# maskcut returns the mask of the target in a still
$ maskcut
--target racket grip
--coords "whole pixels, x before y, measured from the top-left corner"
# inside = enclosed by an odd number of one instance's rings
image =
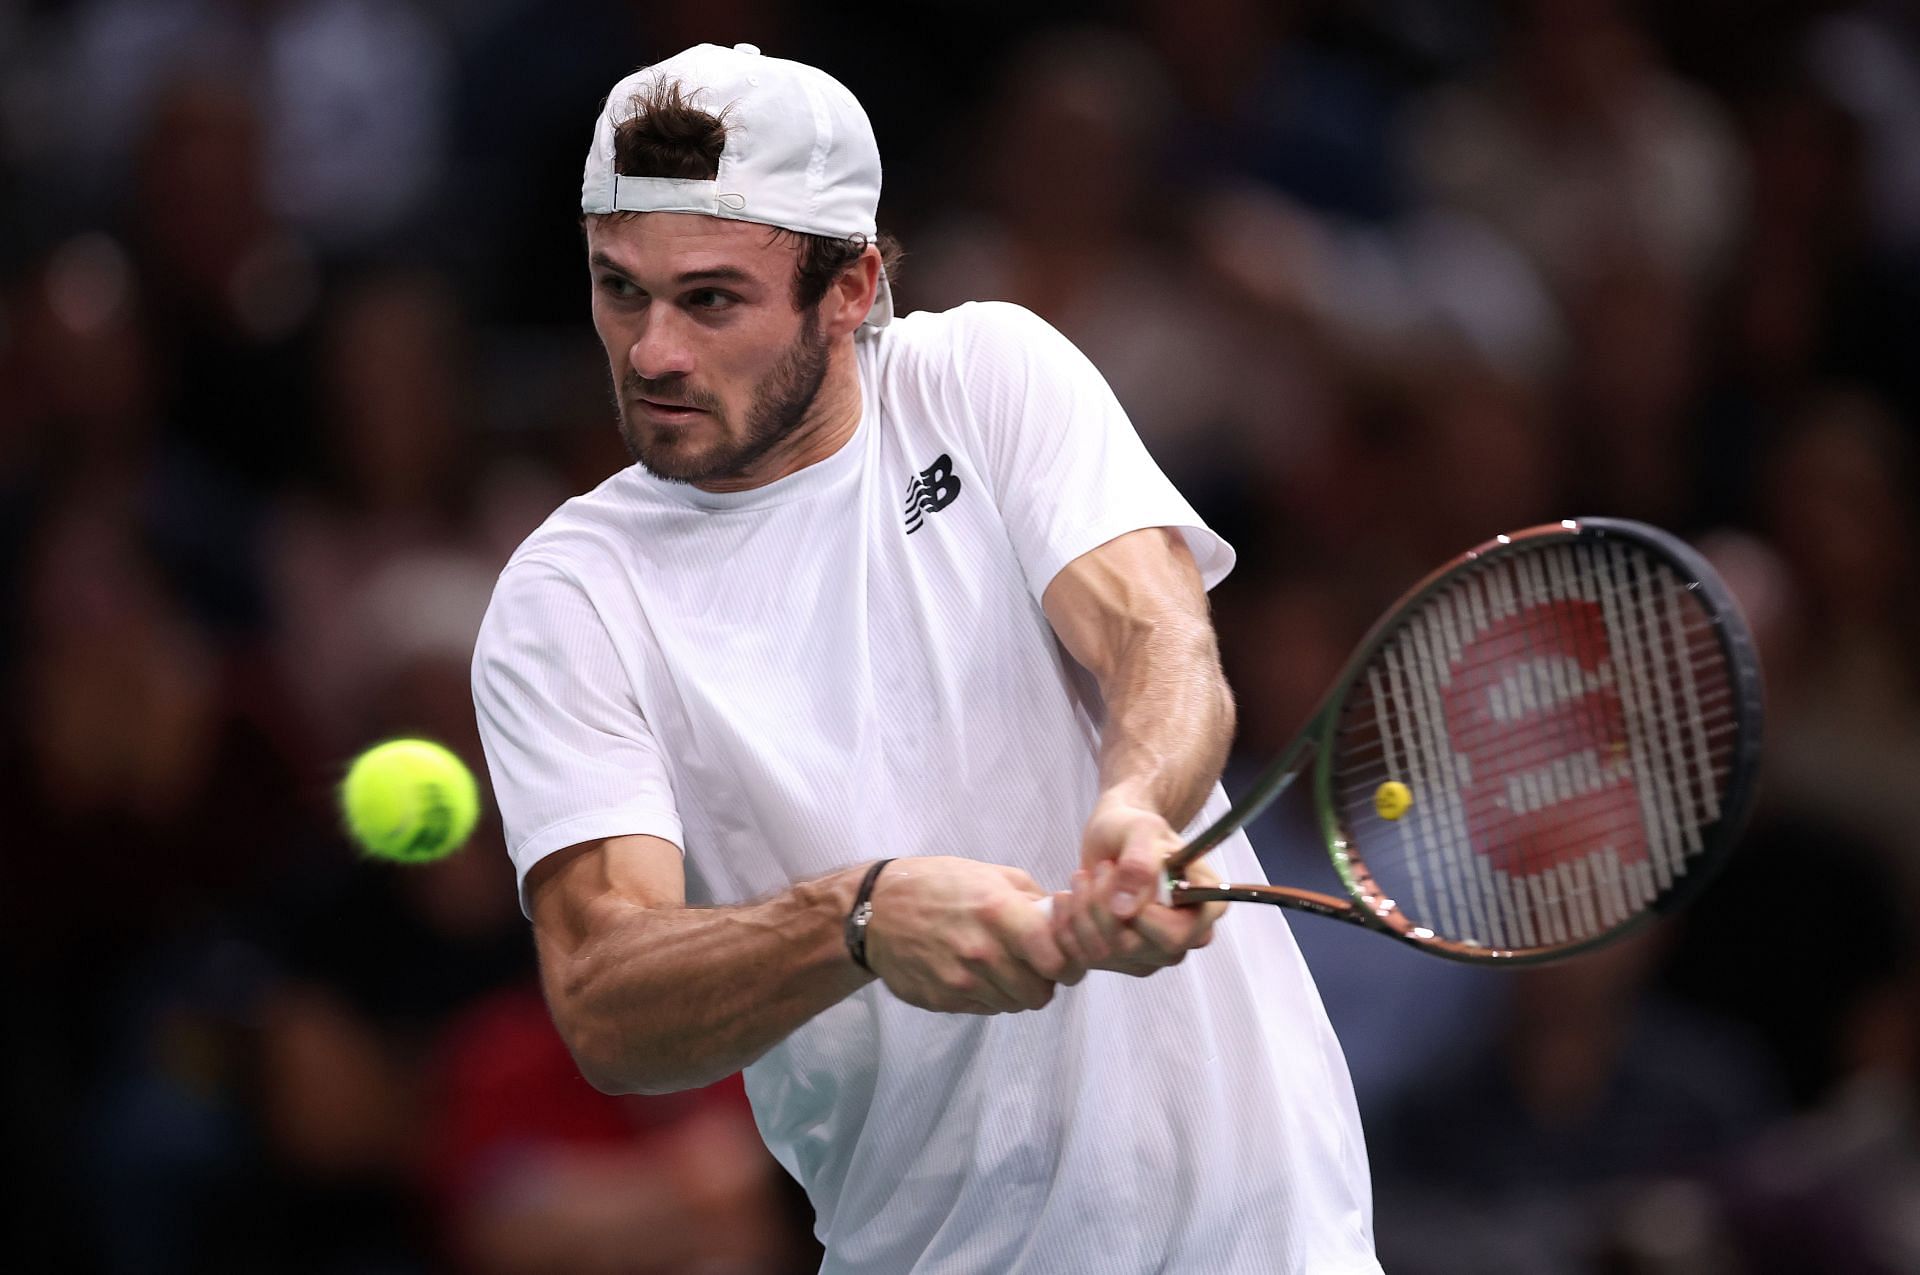
[[[1174,900],[1171,879],[1164,873],[1159,876],[1155,897],[1156,901],[1164,905],[1174,905]],[[1051,917],[1053,910],[1053,895],[1045,895],[1034,902],[1044,917]]]

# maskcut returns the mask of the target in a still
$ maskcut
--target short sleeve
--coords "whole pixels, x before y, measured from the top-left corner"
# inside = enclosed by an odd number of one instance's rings
[[[511,563],[498,583],[476,642],[471,685],[480,735],[526,912],[526,873],[543,858],[566,847],[609,836],[647,834],[683,847],[682,829],[663,756],[630,691],[630,683],[600,615],[578,583],[559,566],[536,560]]]
[[[990,485],[1034,598],[1039,599],[1056,574],[1075,558],[1127,532],[1160,525],[1182,531],[1209,590],[1229,573],[1236,559],[1232,548],[1209,528],[1154,462],[1103,376],[1071,342],[1038,316],[1014,304],[983,301],[954,310],[956,373]]]

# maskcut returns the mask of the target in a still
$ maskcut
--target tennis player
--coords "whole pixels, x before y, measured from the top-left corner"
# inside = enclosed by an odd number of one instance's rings
[[[555,1020],[588,1079],[609,1092],[662,1092],[702,1085],[743,1067],[760,1128],[775,1156],[810,1192],[830,1273],[1373,1273],[1370,1191],[1360,1127],[1343,1058],[1282,916],[1261,908],[1214,930],[1218,909],[1176,910],[1153,900],[1159,860],[1227,804],[1217,782],[1233,726],[1204,596],[1234,559],[1154,465],[1099,373],[1062,337],[1026,310],[995,303],[895,318],[876,219],[881,171],[871,124],[849,90],[814,67],[705,44],[622,80],[606,101],[586,165],[582,203],[595,324],[609,359],[623,436],[638,463],[556,511],[502,573],[474,655],[477,715]],[[1214,851],[1233,880],[1264,879],[1243,836]]]

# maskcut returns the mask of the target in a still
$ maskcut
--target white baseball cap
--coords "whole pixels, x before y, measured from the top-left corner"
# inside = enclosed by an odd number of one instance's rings
[[[763,224],[806,234],[842,238],[860,235],[875,243],[881,170],[877,144],[868,117],[851,91],[823,71],[795,61],[763,56],[755,45],[700,45],[627,76],[614,86],[599,117],[584,172],[581,211],[592,215],[619,211],[692,213]],[[615,171],[615,131],[633,113],[635,100],[661,81],[676,81],[687,104],[723,117],[727,135],[714,180],[626,176]],[[893,316],[890,286],[883,267],[866,326],[883,327]]]

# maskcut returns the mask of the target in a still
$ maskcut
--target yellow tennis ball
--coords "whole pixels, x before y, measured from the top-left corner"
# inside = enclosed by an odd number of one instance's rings
[[[354,760],[338,792],[347,832],[368,856],[404,863],[433,862],[459,849],[470,835],[478,815],[478,790],[472,773],[455,754],[437,743],[420,739],[398,739],[371,748]]]
[[[1391,821],[1397,820],[1405,814],[1412,804],[1412,793],[1406,784],[1396,781],[1386,781],[1377,788],[1374,797],[1374,808],[1381,818]]]

